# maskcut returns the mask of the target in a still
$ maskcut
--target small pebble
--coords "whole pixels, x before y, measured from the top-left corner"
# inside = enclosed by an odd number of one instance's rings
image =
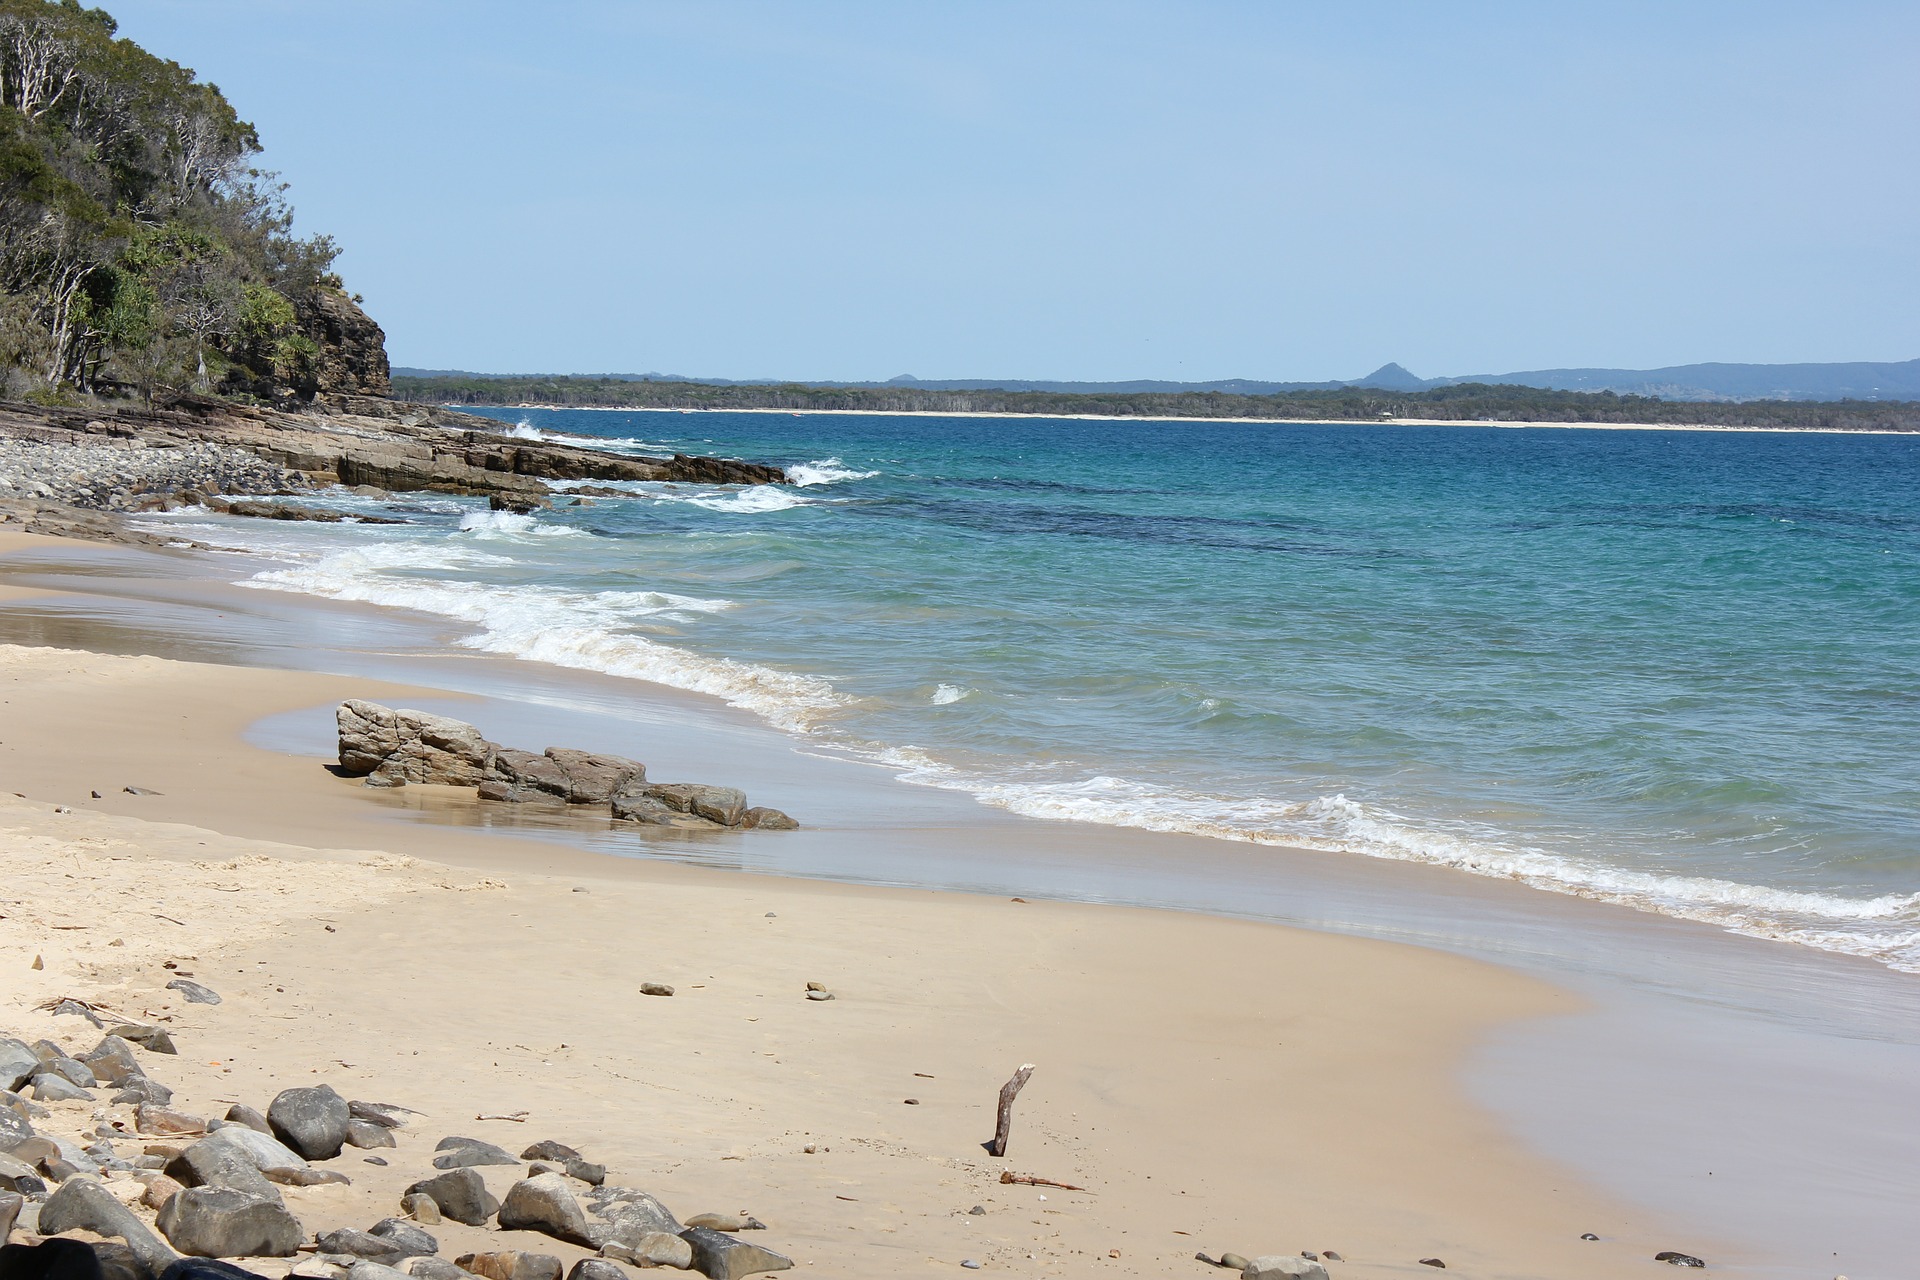
[[[388,1165],[388,1161],[383,1158],[376,1156],[363,1157],[363,1162],[373,1165],[384,1167]]]
[[[976,1204],[968,1211],[970,1216],[983,1216],[988,1212],[983,1205]]]
[[[1587,1232],[1582,1234],[1580,1238],[1584,1241],[1597,1241],[1600,1239],[1595,1233]]]
[[[1424,1258],[1419,1260],[1421,1265],[1429,1266],[1440,1269],[1446,1269],[1446,1264],[1441,1260],[1437,1258]]]
[[[810,990],[806,992],[806,999],[812,1001],[829,1001],[835,998],[833,993],[821,990]]]
[[[907,1098],[903,1100],[905,1106],[906,1105],[916,1106],[921,1104],[917,1098]]]
[[[671,985],[655,982],[643,982],[639,989],[642,995],[653,996],[670,997],[674,995],[674,989]]]
[[[1324,1260],[1335,1261],[1344,1261],[1343,1256],[1338,1252],[1331,1250],[1323,1250],[1321,1255]]]
[[[978,1261],[971,1259],[964,1259],[960,1265],[966,1269],[980,1269],[981,1265]]]

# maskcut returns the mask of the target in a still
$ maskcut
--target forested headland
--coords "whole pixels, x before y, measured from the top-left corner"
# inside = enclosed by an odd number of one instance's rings
[[[326,392],[385,395],[388,369],[382,332],[357,306],[332,268],[338,248],[327,235],[296,236],[283,186],[251,165],[261,141],[214,84],[202,83],[192,71],[117,36],[113,17],[70,0],[0,0],[0,397],[58,405],[88,393],[152,396],[159,390],[279,402],[307,400]]]
[[[1559,391],[1511,385],[1463,384],[1421,391],[1399,392],[1349,387],[1255,395],[1219,393],[1073,393],[976,390],[954,391],[907,387],[836,387],[801,384],[711,384],[582,376],[460,376],[394,377],[393,395],[414,402],[470,406],[542,406],[656,409],[762,409],[945,413],[1001,413],[1132,417],[1336,420],[1430,419],[1452,421],[1629,423],[1795,429],[1920,431],[1920,403],[1875,401],[1702,403],[1602,392]]]

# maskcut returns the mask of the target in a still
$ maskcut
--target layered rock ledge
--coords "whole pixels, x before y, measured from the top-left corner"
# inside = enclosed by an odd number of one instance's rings
[[[345,775],[365,778],[367,786],[398,787],[413,784],[472,786],[482,800],[505,803],[542,803],[603,808],[613,819],[684,830],[795,829],[798,822],[780,810],[750,804],[738,788],[691,782],[649,782],[642,762],[555,746],[538,753],[505,747],[486,739],[475,726],[451,718],[349,698],[336,709],[339,769]]]
[[[783,484],[788,477],[778,467],[704,456],[647,457],[619,454],[563,442],[519,439],[491,419],[425,406],[405,406],[369,397],[355,397],[339,413],[293,413],[210,400],[182,399],[167,407],[72,410],[0,404],[0,521],[38,532],[151,544],[172,541],[125,528],[111,516],[204,500],[207,495],[284,496],[339,485],[488,497],[496,506],[525,511],[547,504],[551,480],[672,482],[717,485]],[[235,515],[277,514],[236,504]]]

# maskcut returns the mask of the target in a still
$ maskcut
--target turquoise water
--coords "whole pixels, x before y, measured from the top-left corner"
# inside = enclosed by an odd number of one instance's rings
[[[253,585],[408,607],[446,616],[469,647],[712,692],[826,748],[885,762],[910,781],[958,789],[1021,813],[1435,862],[1920,969],[1920,438],[1885,436],[853,416],[512,411],[523,432],[595,436],[640,451],[710,452],[797,465],[795,488],[646,487],[527,518],[491,513],[469,500],[333,501],[412,515],[406,528],[222,525],[285,562]]]

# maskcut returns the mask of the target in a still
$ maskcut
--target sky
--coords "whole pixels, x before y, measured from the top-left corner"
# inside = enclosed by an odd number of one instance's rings
[[[340,241],[339,271],[385,330],[395,365],[502,372],[659,372],[735,378],[1325,379],[1358,377],[1391,359],[1426,377],[1569,366],[1646,367],[1698,361],[1904,360],[1920,357],[1920,3],[1894,2],[1338,0],[1012,0],[549,0],[103,0],[126,36],[217,83],[264,139],[263,163],[289,182],[301,229]]]

